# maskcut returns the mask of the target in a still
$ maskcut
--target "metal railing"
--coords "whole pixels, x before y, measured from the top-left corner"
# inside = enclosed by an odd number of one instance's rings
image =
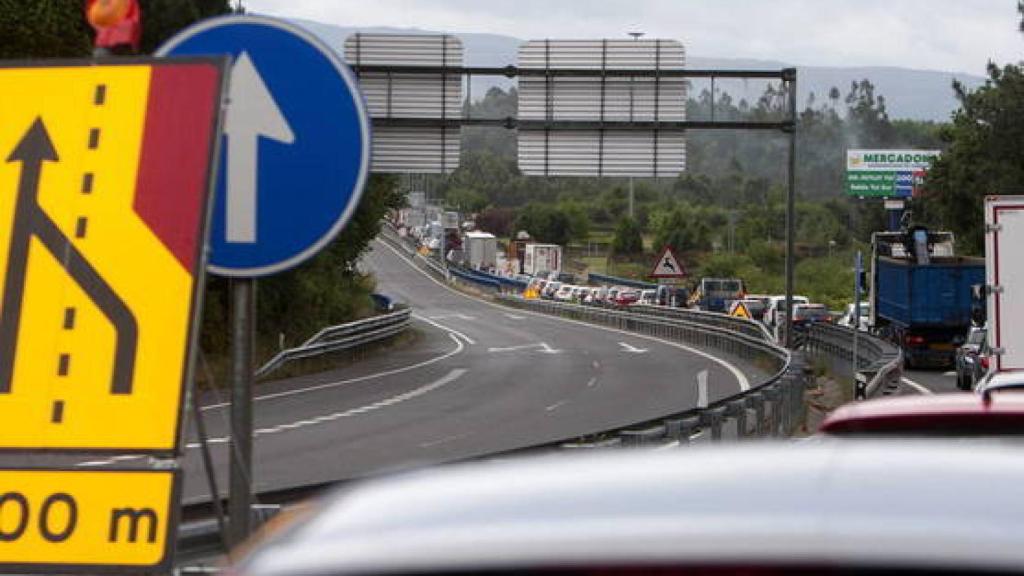
[[[408,328],[412,310],[408,308],[403,308],[393,312],[345,324],[324,328],[297,347],[283,350],[277,354],[255,372],[257,378],[264,376],[288,362],[353,348],[381,340],[395,335]]]
[[[857,369],[853,375],[856,400],[891,394],[897,390],[902,376],[903,357],[900,349],[892,344],[868,333],[861,331],[857,333]],[[854,349],[853,340],[855,331],[851,328],[822,324],[812,326],[808,329],[804,347],[810,354],[826,357],[831,360],[845,362],[853,369],[854,361]]]
[[[774,337],[764,324],[753,320],[712,312],[663,306],[643,305],[634,304],[621,309],[631,312],[654,316],[670,317],[712,327],[735,331],[740,333],[774,342]]]

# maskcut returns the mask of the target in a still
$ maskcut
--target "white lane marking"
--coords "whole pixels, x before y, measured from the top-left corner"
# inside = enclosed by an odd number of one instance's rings
[[[465,347],[462,341],[457,338],[450,332],[449,337],[455,342],[456,348],[440,356],[407,366],[359,377],[286,391],[277,393],[273,393],[255,397],[253,402],[258,402],[283,397],[297,395],[320,390],[333,388],[355,383],[398,374],[421,368],[444,360],[462,352]],[[229,401],[200,407],[200,411],[205,411],[223,408],[230,406]]]
[[[102,466],[111,464],[114,462],[111,460],[98,460],[94,461],[90,461],[80,462],[75,465],[81,467],[87,467]]]
[[[430,318],[434,320],[439,320],[450,319],[454,318],[463,320],[470,321],[476,320],[476,317],[467,315],[460,313],[456,313],[452,314],[448,314],[431,316]]]
[[[902,377],[901,380],[903,383],[913,388],[918,392],[923,395],[932,395],[934,394],[931,390],[920,384],[906,377]]]
[[[619,342],[618,344],[623,347],[623,351],[629,353],[641,354],[649,351],[646,349],[638,348],[631,345],[625,342]]]
[[[652,448],[652,450],[657,451],[669,450],[679,448],[681,445],[679,440],[674,440],[656,447]]]
[[[422,448],[427,448],[435,446],[446,443],[452,442],[466,437],[466,434],[457,434],[448,436],[435,440],[418,444]]]
[[[751,388],[748,378],[736,366],[725,360],[698,349],[686,345],[652,336],[630,332],[611,327],[574,320],[526,310],[517,310],[522,314],[559,322],[570,323],[586,327],[630,336],[655,342],[689,352],[718,364],[731,373],[736,380],[741,391],[747,391]],[[474,298],[450,287],[434,278],[420,268],[406,256],[385,242],[374,239],[376,243],[382,245],[408,264],[413,269],[434,283],[454,294],[465,299],[497,309],[505,311],[507,307],[488,301]]]
[[[494,347],[488,348],[488,353],[505,352],[515,351],[539,348],[538,352],[552,354],[559,354],[561,351],[550,347],[547,343],[542,342],[540,343],[528,344],[509,347]]]
[[[568,403],[568,401],[566,400],[561,400],[545,408],[545,411],[550,412],[555,410],[564,405]]]
[[[463,333],[441,324],[429,318],[413,313],[412,317],[430,324],[437,328],[448,332],[462,338],[467,343],[471,345],[476,345],[475,341],[467,336]]]
[[[524,320],[527,318],[526,317],[519,315],[509,313],[505,313],[504,316],[510,319],[515,320]]]
[[[955,377],[957,374],[955,370],[953,371],[947,371],[943,373],[943,376],[950,377]]]
[[[596,385],[598,380],[597,377],[592,377],[587,381],[587,386],[588,388],[593,387]]]
[[[600,369],[601,365],[600,362],[599,362],[595,360],[595,361],[592,362],[592,366],[595,370]]]
[[[254,435],[258,437],[274,433],[319,425],[339,419],[364,414],[421,396],[432,391],[436,390],[461,378],[469,370],[461,369],[454,369],[445,376],[433,382],[405,393],[363,406],[342,411],[293,422],[255,430]],[[208,444],[227,444],[230,440],[230,436],[208,438]],[[80,463],[79,466],[96,466],[110,463],[106,461]],[[186,448],[195,449],[200,447],[200,443],[189,443]]]
[[[698,408],[707,408],[709,399],[708,398],[708,370],[702,370],[696,376],[698,392]]]
[[[508,347],[491,347],[487,349],[489,353],[503,352],[516,351],[536,348],[541,345],[535,343],[533,344],[528,344],[516,346]]]

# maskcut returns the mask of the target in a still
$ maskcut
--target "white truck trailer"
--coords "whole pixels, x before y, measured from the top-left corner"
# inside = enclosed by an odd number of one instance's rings
[[[562,270],[562,246],[551,244],[535,244],[526,244],[524,256],[524,273],[535,276],[539,274],[550,273],[560,273]]]
[[[471,231],[465,233],[464,238],[463,250],[465,255],[466,263],[469,267],[479,270],[496,266],[497,241],[495,236],[489,232]]]
[[[1024,256],[1019,252],[1024,244],[1024,196],[988,196],[985,200],[986,250],[985,265],[986,270],[988,341],[992,351],[994,363],[992,369],[995,373],[1011,371],[1024,370]]]

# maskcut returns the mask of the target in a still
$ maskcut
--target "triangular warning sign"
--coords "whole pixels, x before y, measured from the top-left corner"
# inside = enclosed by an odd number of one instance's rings
[[[653,278],[682,278],[687,275],[686,271],[674,254],[669,246],[665,246],[661,254],[655,263],[652,272],[648,275]]]
[[[749,311],[745,304],[741,301],[737,301],[733,307],[730,313],[731,316],[736,317],[748,319],[752,319]]]

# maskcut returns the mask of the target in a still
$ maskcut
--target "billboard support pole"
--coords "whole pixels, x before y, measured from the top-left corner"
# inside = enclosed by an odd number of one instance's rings
[[[788,130],[789,138],[788,177],[786,211],[786,245],[785,286],[786,304],[784,316],[784,347],[792,349],[794,345],[792,318],[794,282],[794,271],[795,199],[796,143],[797,97],[796,68],[788,68],[783,71],[783,80],[788,83],[788,102],[789,114],[793,126]]]

